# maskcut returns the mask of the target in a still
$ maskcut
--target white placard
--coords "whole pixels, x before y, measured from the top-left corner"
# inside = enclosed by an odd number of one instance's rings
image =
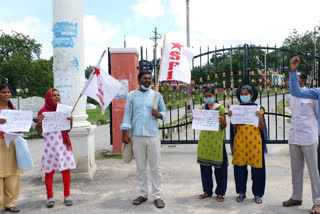
[[[43,114],[44,116],[44,120],[43,118],[42,125],[43,133],[45,133],[57,131],[70,130],[70,120],[67,119],[67,117],[70,117],[70,113],[62,112],[44,112]]]
[[[73,107],[62,104],[59,103],[57,106],[56,112],[63,112],[71,114],[70,115],[71,117],[72,108]]]
[[[255,105],[231,105],[230,108],[231,112],[232,110],[231,123],[234,124],[240,124],[253,125],[257,127],[258,127],[259,118],[260,117],[256,116],[256,111],[258,111],[259,110],[257,106]]]
[[[30,130],[32,123],[33,116],[33,112],[32,111],[14,110],[1,110],[0,117],[1,118],[6,119],[6,123],[4,124],[0,124],[0,131],[7,132],[5,133],[16,132],[27,132]]]
[[[219,111],[215,110],[200,110],[194,109],[193,112],[192,128],[198,130],[219,131]]]

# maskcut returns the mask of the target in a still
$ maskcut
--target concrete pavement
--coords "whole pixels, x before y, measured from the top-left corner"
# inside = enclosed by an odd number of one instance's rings
[[[235,201],[236,194],[233,173],[233,165],[229,164],[228,187],[224,202],[217,202],[212,198],[201,200],[197,198],[202,191],[199,166],[196,162],[196,155],[197,145],[178,145],[174,147],[162,146],[162,161],[161,165],[163,177],[163,197],[167,206],[163,209],[154,208],[152,196],[147,202],[139,206],[132,205],[132,199],[138,196],[138,189],[135,177],[135,162],[126,165],[120,160],[102,158],[99,151],[96,155],[97,172],[93,180],[80,179],[72,174],[71,195],[75,205],[66,208],[63,203],[63,183],[58,178],[54,183],[55,205],[54,209],[46,209],[46,192],[40,169],[41,161],[42,140],[30,140],[30,147],[35,163],[35,168],[26,171],[22,177],[21,192],[17,205],[22,209],[22,213],[57,213],[61,214],[107,213],[117,214],[124,213],[171,213],[175,214],[186,213],[224,213],[308,213],[312,206],[310,182],[307,169],[304,178],[304,200],[302,206],[291,208],[285,208],[281,205],[283,200],[287,200],[291,195],[291,177],[288,145],[268,145],[269,153],[266,157],[267,173],[267,185],[263,204],[259,205],[254,203],[251,191],[251,185],[250,172],[247,189],[247,198],[241,204]],[[108,125],[98,127],[96,134],[96,150],[111,149],[108,140]],[[227,146],[230,164],[232,160],[230,154],[229,146]]]

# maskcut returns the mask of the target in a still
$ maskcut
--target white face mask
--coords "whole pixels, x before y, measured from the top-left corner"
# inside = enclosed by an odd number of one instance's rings
[[[151,85],[148,87],[143,86],[145,85],[141,85],[141,88],[146,91],[150,89],[151,89]]]

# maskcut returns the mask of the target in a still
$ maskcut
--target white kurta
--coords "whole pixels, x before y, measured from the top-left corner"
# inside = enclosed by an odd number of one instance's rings
[[[288,144],[304,145],[310,145],[318,142],[318,100],[314,100],[301,98],[289,95],[289,103],[291,111],[291,127],[289,133],[289,139]]]

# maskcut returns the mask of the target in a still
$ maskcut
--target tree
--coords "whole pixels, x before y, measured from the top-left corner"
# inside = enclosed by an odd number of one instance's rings
[[[88,66],[85,70],[85,78],[88,79],[93,71],[94,71],[95,66],[89,65],[91,66]]]
[[[13,95],[30,96],[44,96],[47,89],[53,86],[53,59],[47,60],[39,58],[41,51],[41,44],[38,43],[33,39],[20,33],[15,32],[11,35],[1,32],[0,37],[0,81],[4,83],[9,83],[13,91]]]

